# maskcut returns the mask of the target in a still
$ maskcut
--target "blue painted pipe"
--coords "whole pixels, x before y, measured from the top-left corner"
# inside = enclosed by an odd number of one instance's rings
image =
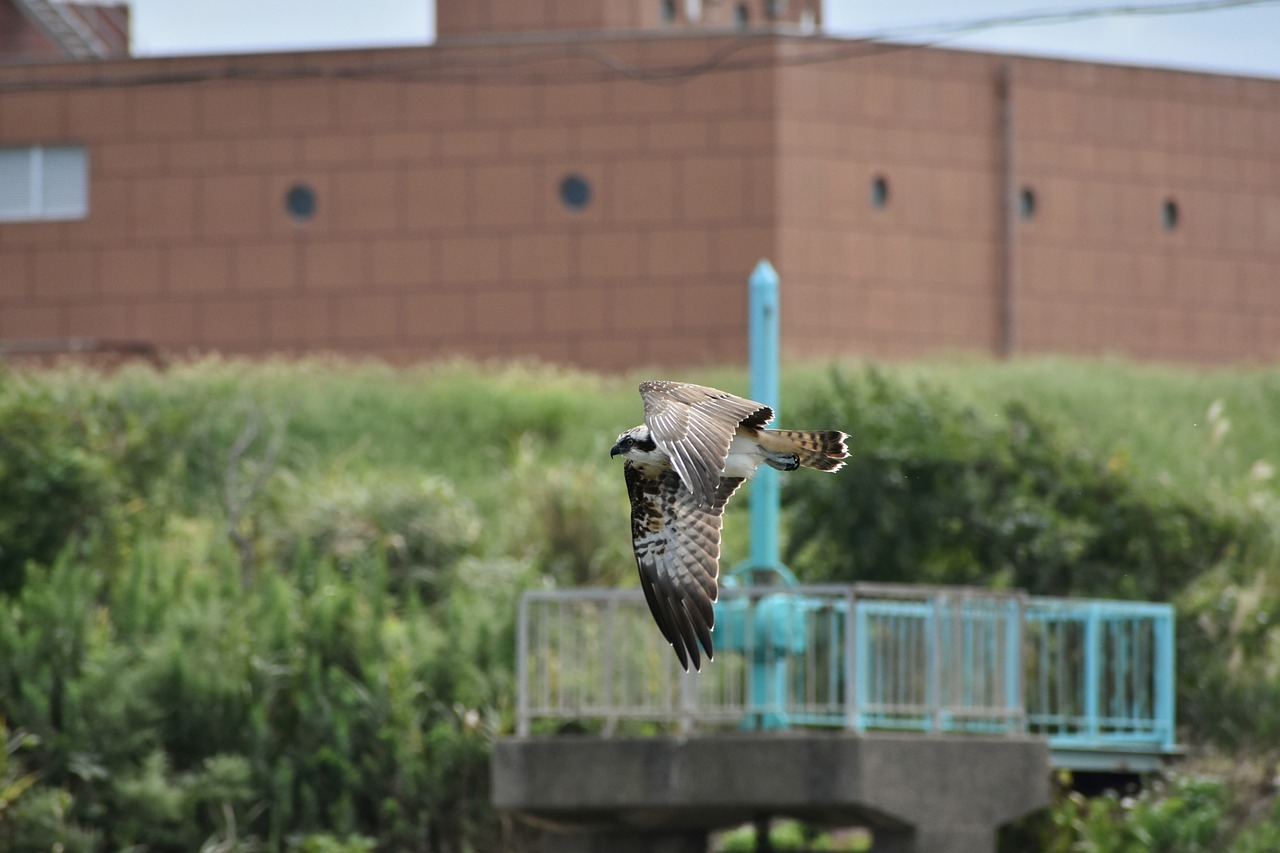
[[[749,278],[749,348],[750,392],[752,399],[772,408],[777,419],[779,402],[778,379],[779,345],[779,276],[768,260],[760,260]],[[778,533],[780,491],[777,471],[764,465],[752,480],[750,503],[751,528],[749,565],[754,568],[772,568],[781,566]]]

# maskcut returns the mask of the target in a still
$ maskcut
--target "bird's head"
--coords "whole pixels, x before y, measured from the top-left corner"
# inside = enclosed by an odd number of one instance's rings
[[[630,460],[638,462],[660,463],[665,461],[665,456],[659,452],[656,443],[650,435],[648,427],[642,424],[626,431],[619,435],[610,452],[611,457],[621,455]]]

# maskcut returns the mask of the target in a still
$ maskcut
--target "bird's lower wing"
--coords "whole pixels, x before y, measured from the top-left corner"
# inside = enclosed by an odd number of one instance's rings
[[[673,646],[683,668],[687,671],[691,660],[695,669],[700,669],[699,643],[709,659],[713,658],[712,630],[714,619],[723,508],[742,482],[740,478],[721,478],[710,501],[702,505],[682,483],[674,469],[660,469],[628,463],[625,468],[631,511],[633,545],[641,581],[648,605],[664,637]]]

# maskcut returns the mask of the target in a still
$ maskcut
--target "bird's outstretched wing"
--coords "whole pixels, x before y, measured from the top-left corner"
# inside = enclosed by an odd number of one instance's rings
[[[669,457],[681,480],[700,505],[709,505],[714,499],[735,431],[740,424],[760,428],[773,418],[770,407],[710,387],[666,381],[646,381],[638,386],[644,403],[644,419],[652,438]]]
[[[739,478],[720,478],[709,504],[699,505],[672,469],[638,465],[628,462],[624,467],[631,510],[633,545],[644,593],[650,609],[664,637],[672,644],[683,668],[700,668],[699,642],[710,660],[713,656],[711,630],[715,622],[713,605],[718,593],[717,576],[724,505],[743,481]]]

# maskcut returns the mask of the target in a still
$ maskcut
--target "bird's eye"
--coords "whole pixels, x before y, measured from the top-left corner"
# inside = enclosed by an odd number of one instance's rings
[[[629,437],[623,440],[623,445],[628,448],[634,446],[635,442],[633,438]]]

